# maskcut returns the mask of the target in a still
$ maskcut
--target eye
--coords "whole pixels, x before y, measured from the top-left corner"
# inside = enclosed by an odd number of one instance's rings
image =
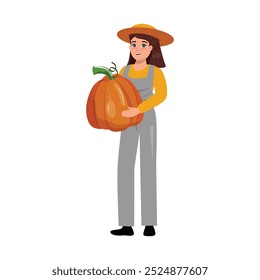
[[[136,44],[134,43],[132,43],[131,46],[132,48],[136,48]]]
[[[146,48],[147,45],[145,44],[140,45],[143,47],[141,48]]]

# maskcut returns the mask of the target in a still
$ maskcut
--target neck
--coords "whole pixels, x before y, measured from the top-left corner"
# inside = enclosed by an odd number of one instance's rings
[[[141,60],[143,61],[136,61],[134,65],[134,69],[136,70],[140,70],[144,69],[147,65],[146,60]]]

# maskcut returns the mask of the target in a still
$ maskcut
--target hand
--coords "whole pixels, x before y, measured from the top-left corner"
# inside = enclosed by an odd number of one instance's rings
[[[121,114],[123,117],[134,117],[139,114],[141,113],[139,109],[136,107],[128,107],[128,110],[123,111]]]

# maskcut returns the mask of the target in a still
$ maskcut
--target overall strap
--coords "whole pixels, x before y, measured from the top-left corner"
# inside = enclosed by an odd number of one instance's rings
[[[154,65],[150,65],[148,72],[147,79],[149,79],[149,81],[153,81],[154,71]]]
[[[151,85],[152,88],[154,77],[154,65],[150,65],[148,72],[147,78],[149,82]]]
[[[124,70],[123,75],[124,77],[128,77],[128,76],[130,69],[130,65],[127,65]]]

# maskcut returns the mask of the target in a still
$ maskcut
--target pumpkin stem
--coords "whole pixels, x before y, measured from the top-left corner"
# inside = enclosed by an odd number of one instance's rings
[[[101,66],[93,66],[92,70],[93,74],[103,74],[109,77],[110,80],[114,79],[114,77],[112,73],[112,72],[116,72],[116,77],[118,74],[118,70],[117,72],[116,64],[112,62],[111,62],[114,66],[115,67],[111,67],[108,69],[107,67]]]
[[[93,74],[103,74],[109,77],[110,80],[114,79],[112,72],[107,68],[103,66],[93,66],[92,70]]]

